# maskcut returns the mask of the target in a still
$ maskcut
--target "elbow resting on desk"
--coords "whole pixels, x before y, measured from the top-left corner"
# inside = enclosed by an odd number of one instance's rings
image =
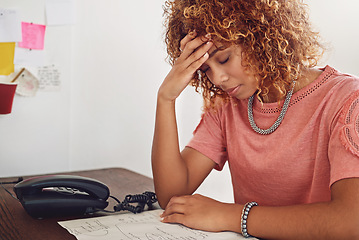
[[[155,185],[155,191],[157,198],[158,203],[162,209],[165,209],[172,197],[176,196],[187,195],[189,195],[193,193],[188,193],[185,191],[176,191],[176,193],[170,193],[169,191],[161,190],[161,188],[157,186],[157,188],[155,183]],[[173,187],[173,189],[180,189],[177,187]]]
[[[165,209],[169,201],[170,200],[164,199],[162,199],[157,196],[157,199],[160,207],[163,209]],[[157,193],[155,194],[157,195]]]

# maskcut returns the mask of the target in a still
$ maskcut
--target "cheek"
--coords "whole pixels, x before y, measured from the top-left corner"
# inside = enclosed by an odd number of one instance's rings
[[[228,71],[230,75],[234,76],[239,79],[243,81],[245,81],[248,77],[248,75],[243,67],[239,64],[234,63],[229,66],[228,67]]]
[[[257,88],[257,80],[252,72],[247,68],[241,65],[242,66],[238,66],[234,69],[236,69],[236,73],[239,78],[247,84],[253,87]]]
[[[204,74],[207,78],[207,80],[211,82],[212,84],[216,85],[213,81],[213,74],[211,69],[209,70]]]

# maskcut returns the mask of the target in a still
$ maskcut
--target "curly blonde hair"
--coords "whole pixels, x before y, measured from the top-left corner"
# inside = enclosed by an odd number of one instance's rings
[[[166,0],[164,7],[164,13],[166,30],[165,37],[169,62],[173,65],[181,53],[180,48],[180,40],[191,31],[196,30],[198,36],[210,33],[214,43],[220,43],[226,46],[235,45],[241,45],[243,50],[243,58],[251,72],[256,73],[258,93],[263,97],[267,95],[270,89],[278,92],[278,102],[285,96],[293,80],[300,78],[303,70],[316,66],[324,51],[324,46],[319,42],[319,34],[313,30],[309,21],[306,6],[301,0],[172,0]],[[206,104],[212,105],[218,97],[222,99],[228,99],[228,95],[209,81],[208,77],[198,69],[191,83],[197,91],[201,90]]]

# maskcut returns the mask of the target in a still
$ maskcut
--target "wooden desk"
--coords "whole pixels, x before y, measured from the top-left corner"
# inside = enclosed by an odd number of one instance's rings
[[[57,223],[59,221],[68,220],[71,218],[54,218],[38,220],[33,218],[26,213],[21,204],[13,198],[2,188],[0,188],[0,240],[40,240],[44,239],[59,240],[77,240],[74,236],[69,233]],[[105,169],[97,170],[61,173],[58,174],[75,175],[93,178],[105,183],[110,188],[110,194],[122,201],[127,194],[137,194],[142,193],[145,191],[153,191],[154,188],[152,179],[125,169],[119,168],[113,168],[109,169]],[[16,181],[17,177],[11,178],[0,178],[0,182]],[[113,210],[113,206],[117,204],[114,200],[109,199],[110,205],[105,209]],[[2,185],[7,189],[13,192],[14,183],[9,185]],[[100,216],[105,214],[97,213],[91,216]],[[26,179],[31,176],[23,178]]]

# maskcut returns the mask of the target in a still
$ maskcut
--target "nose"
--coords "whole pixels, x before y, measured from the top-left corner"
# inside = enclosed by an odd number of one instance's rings
[[[217,68],[218,69],[213,69],[212,72],[212,80],[213,84],[215,84],[217,86],[222,86],[225,82],[229,80],[229,76],[223,71]]]

